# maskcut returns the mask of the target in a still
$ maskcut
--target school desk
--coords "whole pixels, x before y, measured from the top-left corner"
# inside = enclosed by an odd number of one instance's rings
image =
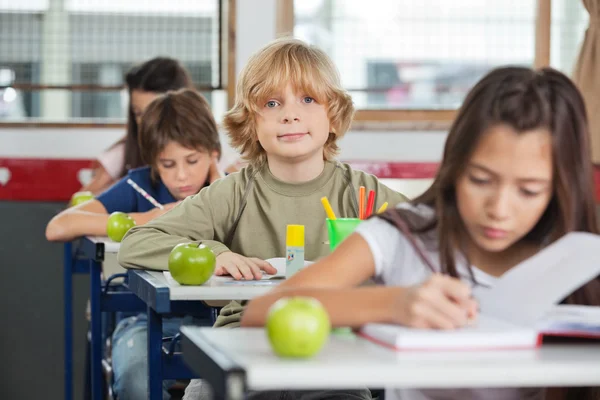
[[[182,332],[182,346],[184,360],[194,371],[211,384],[216,399],[234,400],[243,399],[246,390],[303,390],[363,388],[367,387],[424,388],[589,386],[600,386],[600,344],[545,345],[535,350],[448,352],[396,352],[352,335],[332,335],[323,349],[316,357],[306,360],[287,360],[278,358],[271,350],[263,328],[217,329],[193,327],[183,327]]]
[[[194,315],[210,319],[207,325],[212,326],[219,310],[205,305],[204,301],[233,300],[247,300],[265,293],[278,284],[279,280],[261,281],[237,282],[230,278],[220,277],[214,277],[203,286],[182,286],[173,281],[166,278],[164,272],[139,270],[129,270],[129,289],[139,296],[147,306],[148,324],[148,356],[149,373],[148,380],[150,400],[157,400],[162,399],[162,379],[175,379],[194,378],[200,376],[186,368],[179,353],[175,353],[173,344],[169,349],[163,349],[162,338],[162,319],[169,315]]]
[[[97,237],[84,237],[73,243],[65,243],[64,248],[64,323],[65,391],[65,400],[73,399],[72,388],[72,312],[72,280],[74,274],[89,273],[90,277],[90,379],[92,399],[102,399],[105,385],[102,368],[103,349],[102,318],[102,312],[141,312],[145,310],[144,304],[132,293],[127,290],[119,290],[111,284],[111,276],[103,285],[102,274],[102,264],[107,254],[117,254],[120,245],[107,238]],[[121,285],[126,289],[126,283]]]

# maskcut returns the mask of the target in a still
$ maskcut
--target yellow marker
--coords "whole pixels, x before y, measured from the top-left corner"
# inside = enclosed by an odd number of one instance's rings
[[[322,203],[324,208],[327,215],[330,220],[335,220],[337,219],[327,198],[326,197],[322,197],[321,200]]]
[[[378,213],[382,213],[387,209],[388,203],[388,202],[386,202],[378,209],[377,213],[380,214]]]

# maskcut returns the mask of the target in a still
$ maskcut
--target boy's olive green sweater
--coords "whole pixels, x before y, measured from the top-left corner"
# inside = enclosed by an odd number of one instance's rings
[[[228,250],[249,257],[264,259],[286,256],[286,225],[291,224],[305,225],[305,259],[315,261],[329,253],[328,236],[325,222],[326,216],[320,200],[324,195],[328,198],[337,217],[358,217],[357,199],[359,186],[366,186],[366,192],[376,190],[375,210],[387,201],[391,207],[406,200],[405,196],[386,187],[373,176],[360,171],[354,171],[348,165],[335,162],[326,162],[323,172],[316,179],[303,183],[287,183],[279,180],[273,176],[266,165],[257,168],[249,167],[219,180],[201,190],[199,194],[189,197],[171,211],[142,226],[133,227],[124,238],[118,256],[119,263],[125,268],[140,268],[156,270],[168,270],[168,256],[175,245],[186,242],[203,243],[211,248],[217,256]],[[233,302],[222,310],[222,315],[234,314],[224,320],[220,317],[217,326],[239,321],[241,307],[239,303]],[[248,192],[244,208],[230,243],[224,244],[239,213],[243,196]],[[246,190],[251,179],[253,184]]]

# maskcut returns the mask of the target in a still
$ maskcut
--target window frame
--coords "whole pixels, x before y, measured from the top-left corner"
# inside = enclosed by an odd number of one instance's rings
[[[428,122],[434,122],[436,126],[449,126],[456,114],[457,109],[438,109],[434,110],[424,109],[358,109],[355,114],[354,121],[361,122],[361,126],[373,126],[373,122],[384,122],[391,123],[404,122],[403,126],[417,130],[421,130],[426,127]],[[551,15],[551,0],[537,0],[536,9],[535,32],[535,44],[534,67],[539,68],[550,65]],[[277,11],[276,31],[279,36],[293,34],[294,28],[294,0],[278,0]]]
[[[196,85],[196,90],[205,91],[225,90],[227,99],[227,108],[232,107],[235,97],[235,85],[236,75],[235,71],[236,57],[236,24],[237,20],[236,9],[236,0],[219,0],[218,8],[220,13],[221,25],[219,32],[219,46],[220,88],[215,88],[208,85]],[[93,119],[82,121],[61,121],[55,122],[39,120],[34,117],[23,121],[0,121],[0,128],[60,128],[64,129],[73,128],[125,128],[126,123],[108,122],[97,121]],[[34,84],[21,84],[17,83],[9,86],[13,88],[30,91],[63,90],[97,92],[118,91],[124,89],[124,85],[119,86],[89,85],[56,85]]]

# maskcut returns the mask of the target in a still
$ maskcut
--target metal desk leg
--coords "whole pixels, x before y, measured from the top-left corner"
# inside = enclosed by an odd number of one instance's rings
[[[149,400],[162,400],[163,381],[162,380],[163,375],[162,354],[162,316],[155,311],[151,307],[147,307],[148,325],[148,338],[147,342],[148,346],[148,380]]]
[[[69,242],[64,244],[63,276],[64,284],[64,357],[64,400],[72,400],[72,349],[73,331],[72,316],[73,312],[72,307],[72,285],[73,265],[72,244]]]
[[[90,260],[90,296],[91,318],[90,328],[91,332],[91,354],[90,361],[92,400],[101,400],[103,396],[104,384],[102,370],[102,351],[103,347],[101,326],[102,328],[101,299],[101,271],[102,273],[101,263]]]
[[[219,316],[220,308],[215,307],[211,307],[210,313],[211,325],[214,326],[218,317]]]

